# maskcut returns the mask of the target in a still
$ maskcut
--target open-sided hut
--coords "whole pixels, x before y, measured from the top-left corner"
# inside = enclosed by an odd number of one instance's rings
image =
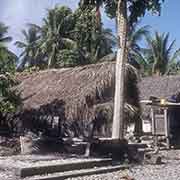
[[[32,130],[45,130],[42,128],[46,127],[46,129],[58,126],[60,135],[77,136],[86,136],[89,132],[89,128],[96,130],[103,124],[109,124],[107,122],[112,120],[114,91],[115,84],[115,62],[103,62],[105,63],[95,64],[80,67],[61,69],[52,69],[30,73],[22,73],[17,75],[17,80],[21,83],[15,88],[21,93],[21,97],[23,101],[21,109],[20,118],[22,120],[24,128],[28,128]],[[135,114],[137,120],[139,117],[139,110],[137,80],[137,75],[134,68],[127,64],[126,69],[126,87],[125,91],[126,105],[126,120],[133,119]],[[106,125],[105,136],[110,135],[110,127]],[[58,119],[60,120],[58,124]]]

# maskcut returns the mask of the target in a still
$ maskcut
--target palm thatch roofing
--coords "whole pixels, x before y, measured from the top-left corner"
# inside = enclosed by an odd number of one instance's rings
[[[78,116],[83,114],[96,104],[103,103],[112,100],[114,96],[115,69],[115,62],[104,62],[106,63],[94,64],[80,67],[60,69],[53,69],[42,71],[30,73],[25,73],[17,74],[16,79],[21,83],[16,87],[21,94],[21,98],[23,99],[23,109],[29,110],[33,109],[37,109],[44,105],[50,104],[52,102],[56,100],[62,100],[65,102],[66,110],[66,116],[69,119],[73,119]],[[125,92],[126,99],[129,104],[136,105],[138,96],[138,91],[132,86],[137,84],[137,75],[135,71],[132,66],[126,65],[126,83],[126,94]],[[127,92],[128,88],[130,91],[132,87],[132,93]],[[132,85],[129,84],[130,80]],[[133,97],[135,94],[137,97]]]
[[[170,76],[159,76],[148,77],[142,78],[142,79],[139,84],[140,95],[140,99],[142,100],[146,100],[149,99],[150,96],[153,96],[161,98],[169,98],[178,91],[180,90],[180,76],[178,75],[172,75]]]
[[[82,120],[83,119],[89,118],[91,113],[90,108],[100,99],[104,99],[104,101],[112,95],[106,95],[106,93],[111,94],[113,90],[109,88],[112,86],[114,78],[111,72],[114,71],[114,67],[112,64],[108,65],[103,64],[101,65],[93,65],[81,67],[62,69],[53,69],[37,72],[30,74],[17,76],[17,78],[21,83],[17,88],[21,94],[21,98],[23,99],[23,110],[39,109],[39,108],[52,102],[58,100],[63,100],[65,104],[65,112],[67,119],[74,119],[79,118],[80,115]]]
[[[176,94],[180,89],[180,76],[178,75],[172,75],[170,76],[155,76],[142,78],[138,85],[140,93],[140,100],[147,100],[152,96],[160,98],[170,99],[172,95]],[[149,119],[150,121],[150,108],[152,107],[145,105],[143,102],[141,105],[142,114],[142,118],[145,119]]]
[[[115,82],[115,62],[104,62],[99,64],[94,64],[80,67],[60,69],[52,69],[43,71],[28,73],[24,72],[16,75],[16,79],[21,83],[16,88],[21,94],[23,101],[21,112],[22,112],[22,120],[26,119],[29,123],[33,120],[37,123],[37,118],[32,115],[34,114],[41,116],[47,115],[48,119],[50,114],[52,116],[57,116],[66,121],[79,122],[85,121],[86,122],[91,122],[98,118],[98,119],[105,120],[99,116],[104,116],[108,120],[112,120],[113,108],[113,102]],[[139,100],[147,100],[150,96],[154,96],[164,98],[170,98],[171,95],[177,92],[180,88],[180,76],[175,76],[145,77],[140,80],[137,87],[138,80],[136,72],[131,66],[127,65],[126,68],[126,83],[125,96],[126,102],[132,106],[126,105],[126,113],[128,119],[132,117],[134,118],[133,114],[129,114],[133,107],[138,109],[140,105],[138,104]],[[149,107],[142,105],[143,116],[149,116]]]
[[[115,62],[105,62],[103,63],[95,64],[72,68],[58,69],[51,69],[43,71],[36,72],[30,73],[23,73],[17,74],[16,78],[20,83],[16,88],[21,94],[21,98],[23,99],[22,110],[27,114],[28,110],[32,114],[34,111],[44,114],[49,114],[65,118],[66,120],[77,121],[81,120],[85,121],[88,120],[89,122],[95,119],[100,107],[106,107],[107,111],[112,111],[113,105],[114,90],[115,84]],[[126,69],[126,85],[125,94],[126,102],[134,107],[139,108],[138,100],[137,75],[134,68],[127,64]],[[126,105],[127,109],[132,107],[127,105]],[[105,105],[110,104],[109,107]],[[30,117],[26,117],[27,120]]]

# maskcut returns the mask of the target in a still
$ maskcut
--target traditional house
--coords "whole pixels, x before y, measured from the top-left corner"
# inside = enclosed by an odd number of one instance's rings
[[[160,98],[170,99],[172,95],[177,93],[180,89],[180,76],[178,75],[175,75],[171,76],[158,76],[148,77],[142,78],[138,85],[140,94],[140,100],[147,100],[152,96]],[[145,119],[147,119],[150,113],[150,107],[146,106],[145,104],[141,104],[142,110],[142,117]]]
[[[144,128],[146,125],[146,131],[149,126],[148,130],[150,130],[152,125],[152,131],[153,135],[158,136],[162,136],[162,135],[166,137],[167,147],[170,147],[170,143],[172,145],[176,145],[176,146],[180,144],[180,135],[179,131],[180,127],[180,103],[179,105],[180,99],[180,75],[175,75],[177,76],[169,76],[151,77],[143,78],[141,82],[139,83],[140,95],[140,99],[143,100],[147,100],[151,97],[156,97],[162,99],[166,99],[167,103],[162,103],[163,105],[157,103],[156,106],[150,107],[152,106],[148,106],[143,103],[141,105],[142,113],[142,117],[144,124]],[[168,103],[168,101],[172,101],[175,103]],[[152,123],[151,125],[151,121],[152,119]],[[151,114],[152,111],[152,116]]]
[[[12,120],[18,119],[14,122],[22,122],[21,127],[35,131],[46,131],[55,127],[59,130],[56,131],[64,136],[87,136],[90,127],[91,130],[94,126],[96,132],[100,132],[99,130],[104,123],[103,129],[100,134],[104,136],[111,136],[111,128],[113,112],[114,83],[115,81],[115,62],[103,62],[105,63],[95,64],[80,67],[60,69],[53,69],[29,73],[24,72],[16,75],[16,79],[20,82],[16,88],[20,94],[22,101],[22,105],[19,111]],[[141,122],[140,117],[140,107],[139,100],[149,99],[150,96],[162,97],[163,98],[168,98],[179,90],[180,86],[180,76],[172,76],[150,77],[142,78],[137,85],[138,77],[135,69],[131,65],[126,65],[126,84],[125,95],[126,103],[125,107],[126,117],[126,122]],[[149,108],[141,103],[142,115],[142,119],[150,119],[149,114]]]
[[[80,67],[61,69],[51,69],[37,72],[17,74],[16,78],[21,83],[16,87],[23,101],[21,109],[20,118],[24,128],[28,128],[32,130],[42,131],[46,126],[46,130],[58,125],[60,133],[64,136],[89,136],[89,127],[94,132],[100,128],[102,124],[106,124],[101,135],[110,136],[111,134],[111,125],[110,121],[112,122],[115,75],[115,62],[103,62],[105,63],[95,64]],[[125,107],[126,117],[126,121],[138,121],[140,113],[139,98],[137,83],[138,78],[135,70],[132,66],[128,65],[126,67],[126,84],[125,95],[126,103]]]

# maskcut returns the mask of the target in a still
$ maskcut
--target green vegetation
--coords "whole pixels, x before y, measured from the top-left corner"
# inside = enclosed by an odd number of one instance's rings
[[[115,12],[117,11],[118,1],[116,0],[110,1],[104,0],[95,1],[81,0],[79,3],[79,7],[73,12],[70,8],[63,6],[56,6],[55,8],[47,10],[47,15],[43,20],[43,24],[41,27],[35,24],[28,24],[27,30],[21,30],[24,37],[24,41],[18,41],[14,43],[17,47],[22,49],[22,53],[19,57],[18,66],[17,70],[34,69],[39,70],[37,69],[55,68],[68,67],[93,63],[101,62],[103,57],[116,52],[114,52],[118,44],[118,39],[112,33],[111,29],[104,29],[101,18],[100,5],[104,4],[105,11],[110,18],[117,18]],[[137,1],[129,2],[128,10],[129,14],[127,22],[128,24],[127,35],[126,52],[128,52],[128,62],[140,70],[140,73],[144,76],[152,75],[175,74],[179,73],[179,50],[175,51],[174,55],[172,55],[174,42],[168,46],[168,40],[169,34],[165,35],[165,34],[156,33],[155,36],[149,35],[151,34],[149,25],[140,27],[138,22],[141,17],[145,14],[145,10],[149,10],[155,13],[160,13],[161,5],[160,1],[141,1]],[[7,56],[16,57],[11,52],[6,53],[0,53],[1,56]],[[0,38],[0,43],[4,41],[6,42],[11,40],[11,37]],[[140,44],[146,44],[141,42],[145,40],[147,42],[147,46],[141,47]],[[152,54],[156,51],[163,54]],[[3,27],[6,32],[8,28],[5,26]],[[160,50],[160,46],[167,49]]]
[[[48,11],[48,14],[46,18],[44,18],[44,24],[41,30],[42,31],[42,35],[39,42],[39,52],[46,56],[47,60],[47,68],[56,67],[58,59],[57,59],[59,51],[60,51],[64,49],[72,49],[75,43],[74,42],[69,35],[69,32],[72,31],[73,24],[73,20],[72,13],[71,9],[66,7],[55,7],[55,8]]]
[[[8,29],[9,28],[2,23],[0,23],[0,74],[4,74],[6,72],[14,72],[15,70],[15,62],[17,59],[16,55],[7,48],[7,43],[11,41],[13,39],[9,36],[6,36]]]
[[[11,88],[15,85],[15,81],[13,75],[15,72],[15,62],[17,59],[17,57],[7,48],[6,44],[12,40],[12,38],[8,36],[6,36],[8,29],[9,28],[2,23],[0,23],[0,113],[7,112],[15,111],[16,107],[18,103],[18,99],[14,92]]]
[[[24,69],[26,65],[31,66],[29,67],[36,66],[37,62],[36,61],[37,57],[36,59],[37,40],[39,40],[40,37],[39,32],[40,34],[40,30],[36,27],[32,25],[29,25],[29,27],[28,31],[24,30],[22,30],[22,33],[24,37],[24,42],[20,41],[16,41],[15,44],[18,48],[22,48],[23,50],[19,57],[20,59],[20,63],[18,69]]]
[[[140,46],[140,42],[148,36],[150,35],[150,28],[149,26],[137,27],[138,25],[138,23],[137,23],[133,25],[128,33],[127,49],[128,53],[128,62],[134,66],[138,69],[142,69],[142,65],[145,63],[143,58],[142,57],[142,47]]]
[[[75,40],[77,43],[77,47],[81,52],[81,53],[88,63],[95,63],[105,56],[113,52],[113,47],[117,44],[116,39],[111,30],[109,29],[104,29],[101,20],[101,16],[95,12],[93,6],[89,6],[85,7],[80,7],[77,11],[76,9],[75,15],[77,20],[75,26]]]
[[[180,49],[174,51],[175,39],[174,41],[169,43],[169,33],[165,34],[161,34],[157,32],[156,32],[154,36],[155,37],[147,37],[146,39],[148,44],[148,48],[143,50],[144,51],[143,53],[146,60],[145,69],[145,73],[147,73],[149,75],[158,75],[158,76],[166,74],[173,74],[178,72],[178,67],[179,62],[178,62],[180,55]]]
[[[104,29],[101,20],[97,20],[91,7],[85,9],[79,8],[73,13],[71,9],[67,7],[62,6],[57,6],[53,9],[49,9],[47,13],[47,17],[44,18],[42,27],[32,24],[29,25],[27,31],[23,30],[22,32],[24,36],[25,42],[16,41],[17,48],[21,48],[24,50],[20,56],[20,65],[18,69],[23,69],[29,67],[36,66],[41,69],[46,68],[56,68],[72,66],[81,65],[92,63],[96,63],[100,59],[108,54],[113,52],[113,48],[116,44],[116,39],[112,33],[110,29]]]

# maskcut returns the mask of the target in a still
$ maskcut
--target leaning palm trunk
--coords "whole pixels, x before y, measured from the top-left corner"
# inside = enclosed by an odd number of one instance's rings
[[[124,123],[123,124],[124,116],[124,111],[123,113],[124,105],[124,77],[125,67],[125,63],[127,59],[126,45],[127,35],[127,4],[126,0],[120,0],[118,1],[117,20],[117,24],[119,43],[119,47],[117,55],[116,64],[116,73],[115,82],[116,80],[115,89],[114,108],[114,113],[112,131],[112,138],[117,139],[123,139],[123,135]]]

